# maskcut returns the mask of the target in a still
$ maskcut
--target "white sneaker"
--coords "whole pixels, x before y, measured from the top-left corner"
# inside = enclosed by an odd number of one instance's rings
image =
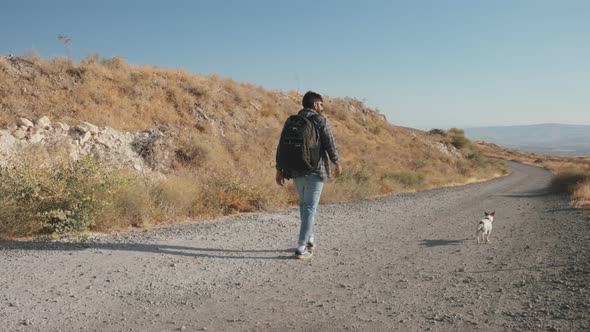
[[[313,255],[313,253],[306,249],[305,249],[302,251],[298,249],[297,249],[295,253],[295,258],[298,259],[308,259],[312,257]]]

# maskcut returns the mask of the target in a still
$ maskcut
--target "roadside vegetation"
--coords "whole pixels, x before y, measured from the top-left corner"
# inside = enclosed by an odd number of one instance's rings
[[[506,149],[495,144],[482,142],[476,142],[479,149],[488,156],[496,157],[520,162],[545,168],[553,172],[553,177],[550,183],[549,188],[552,192],[565,194],[569,195],[573,206],[580,208],[590,208],[590,156],[552,156]]]
[[[130,65],[121,57],[103,58],[94,53],[79,63],[59,58],[46,60],[33,53],[25,58],[0,57],[0,128],[13,128],[20,117],[35,118],[42,116],[73,125],[85,121],[123,131],[139,131],[155,127],[171,138],[172,167],[159,177],[141,174],[117,165],[107,165],[91,158],[71,161],[66,147],[40,145],[20,154],[18,159],[0,167],[0,237],[19,237],[122,230],[210,218],[236,213],[269,210],[292,206],[298,201],[293,187],[281,188],[274,183],[274,156],[279,134],[285,118],[299,110],[302,94],[294,91],[275,91],[225,78],[193,74],[182,70]],[[383,115],[355,99],[325,97],[326,115],[332,124],[345,172],[340,178],[330,180],[322,197],[322,203],[339,202],[481,181],[506,174],[508,170],[502,163],[485,157],[460,129],[425,132],[397,127],[388,122]]]

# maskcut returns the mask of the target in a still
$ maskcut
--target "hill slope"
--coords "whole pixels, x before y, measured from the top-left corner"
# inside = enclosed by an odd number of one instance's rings
[[[158,170],[163,170],[164,179],[139,181],[135,191],[116,189],[123,194],[108,204],[111,210],[108,220],[127,220],[121,224],[142,225],[189,218],[199,218],[237,212],[282,207],[297,200],[293,189],[284,190],[274,184],[274,157],[277,140],[285,118],[300,109],[301,95],[295,92],[274,91],[214,76],[203,76],[172,69],[130,66],[121,58],[101,59],[93,55],[77,64],[65,59],[25,59],[18,57],[0,57],[0,126],[14,133],[19,117],[33,119],[44,116],[73,126],[85,121],[121,132],[157,131],[163,134],[158,148],[169,152],[165,154],[136,151]],[[472,145],[456,150],[447,137],[397,128],[389,123],[383,115],[350,98],[333,98],[325,96],[325,112],[333,127],[345,171],[344,175],[324,188],[323,202],[333,202],[477,181],[500,175],[506,171],[497,163],[484,161]],[[118,225],[106,225],[104,220],[93,227],[110,229]],[[158,159],[158,154],[168,157]]]

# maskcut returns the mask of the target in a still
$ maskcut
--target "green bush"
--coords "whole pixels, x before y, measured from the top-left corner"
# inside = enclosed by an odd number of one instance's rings
[[[114,194],[131,179],[119,171],[106,167],[89,156],[76,161],[65,161],[56,158],[35,162],[28,160],[22,160],[11,165],[0,167],[0,205],[3,209],[0,215],[0,236],[27,236],[37,234],[53,234],[76,233],[88,230],[92,226],[94,219],[103,209],[109,205]]]

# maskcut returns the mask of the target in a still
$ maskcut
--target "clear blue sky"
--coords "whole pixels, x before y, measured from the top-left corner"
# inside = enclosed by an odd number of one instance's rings
[[[71,37],[71,54],[76,62],[95,51],[103,57],[122,56],[131,64],[179,68],[198,74],[215,74],[277,90],[314,91],[332,97],[352,97],[366,101],[367,105],[378,108],[394,124],[424,129],[439,128],[549,123],[590,124],[590,1],[492,0],[322,1],[240,0],[144,1],[63,1],[0,0],[0,54],[24,55],[33,48],[46,58],[67,56],[64,46],[57,38],[59,33]]]

